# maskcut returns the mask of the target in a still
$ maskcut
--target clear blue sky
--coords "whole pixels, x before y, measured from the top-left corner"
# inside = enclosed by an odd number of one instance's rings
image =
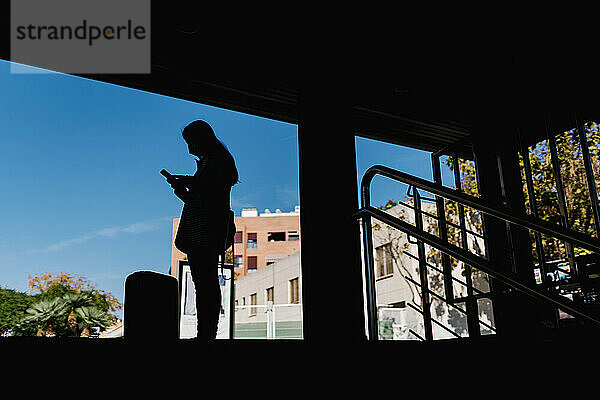
[[[242,207],[251,207],[290,210],[299,203],[297,136],[297,126],[276,121],[58,73],[28,74],[10,74],[8,62],[0,60],[0,152],[2,192],[0,199],[0,286],[26,291],[27,276],[45,272],[57,273],[62,271],[83,276],[122,301],[124,280],[129,273],[142,269],[167,272],[170,266],[172,219],[179,216],[182,205],[159,173],[162,168],[176,174],[189,174],[195,172],[195,163],[179,133],[185,125],[195,119],[204,119],[212,125],[217,135],[228,147],[236,159],[241,181],[232,191],[232,207],[238,216]],[[431,180],[429,153],[357,138],[357,169],[360,177],[370,165],[381,163]],[[373,205],[384,204],[388,198],[399,199],[405,187],[377,180],[374,184]]]

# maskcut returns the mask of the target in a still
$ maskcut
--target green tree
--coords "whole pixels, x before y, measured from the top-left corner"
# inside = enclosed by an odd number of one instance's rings
[[[549,140],[543,140],[528,149],[528,155],[531,166],[534,190],[533,194],[528,193],[523,171],[524,194],[526,198],[527,210],[531,213],[531,203],[535,204],[539,217],[544,220],[558,225],[562,224],[562,215],[560,209],[555,174],[560,173],[566,201],[567,219],[570,228],[592,236],[596,236],[592,210],[590,193],[586,178],[582,152],[577,131],[573,129],[555,135],[556,146],[559,163],[559,170],[555,171],[552,164]],[[600,140],[598,133],[598,125],[594,123],[587,123],[584,127],[594,170],[598,172],[598,156]],[[544,255],[549,259],[565,258],[564,244],[552,238],[543,237]],[[574,248],[575,255],[586,254],[587,250]],[[521,154],[520,160],[522,170],[524,167],[524,161]],[[599,184],[597,172],[595,176],[596,186]]]
[[[26,315],[26,310],[33,304],[33,298],[25,293],[22,293],[15,290],[3,288],[5,289],[0,289],[0,336],[11,334],[18,334],[19,332],[16,328],[21,319]]]
[[[29,276],[28,279],[29,294],[39,291],[44,298],[61,296],[65,293],[70,291],[78,293],[84,292],[88,292],[92,294],[94,298],[94,305],[111,314],[113,319],[116,320],[116,312],[122,308],[121,303],[110,293],[97,289],[95,285],[79,275],[75,276],[62,272],[55,275],[51,273],[45,273]]]
[[[86,307],[85,315],[94,315],[102,324],[93,325],[104,328],[116,322],[117,318],[112,313],[119,309],[121,305],[112,294],[96,289],[95,286],[80,276],[74,277],[68,274],[62,273],[55,275],[48,273],[29,277],[29,294],[4,289],[0,290],[0,335],[7,334],[21,336],[41,335],[46,336],[79,336],[80,310]],[[38,290],[40,293],[31,293]]]
[[[563,184],[569,226],[573,229],[592,236],[596,236],[591,205],[591,199],[586,177],[582,152],[576,128],[555,135],[556,147],[560,170],[556,172],[552,162],[549,140],[545,139],[528,148],[528,156],[532,173],[533,193],[528,192],[527,187],[523,154],[519,154],[523,189],[526,211],[532,213],[531,204],[535,204],[539,218],[560,226],[563,219],[559,205],[555,173],[559,173]],[[596,187],[600,187],[600,126],[594,122],[586,122],[584,126],[584,135],[587,140],[593,168]],[[477,184],[475,164],[471,161],[458,159],[461,187],[465,193],[477,196]],[[547,260],[565,258],[564,244],[553,238],[542,235],[543,250]],[[458,223],[458,206],[455,202],[446,201],[446,217],[449,221]],[[449,240],[456,244],[460,244],[460,230],[454,227],[448,226]],[[465,208],[466,218],[480,219],[477,211]],[[448,157],[445,164],[453,171],[454,165],[452,157]],[[575,255],[586,254],[588,250],[574,248]],[[481,232],[481,222],[475,225]],[[532,240],[533,248],[535,255],[535,241]]]
[[[233,252],[233,246],[232,246],[226,250],[224,256],[224,262],[227,264],[232,264],[234,263]]]

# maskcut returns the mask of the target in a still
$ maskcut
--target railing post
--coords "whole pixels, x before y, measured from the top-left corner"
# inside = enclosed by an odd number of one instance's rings
[[[519,144],[519,149],[523,158],[524,170],[528,195],[529,204],[532,216],[539,219],[539,216],[535,199],[535,190],[533,184],[532,171],[529,156],[529,147],[525,144],[523,142],[520,128],[517,132]],[[540,233],[534,230],[534,235],[536,246],[536,250],[538,257],[538,262],[541,273],[543,287],[547,287],[547,279],[546,272],[545,257],[542,238]]]
[[[376,298],[374,267],[372,228],[371,216],[363,216],[361,220],[363,245],[364,271],[366,297],[367,329],[368,340],[378,341],[378,320]],[[370,205],[370,184],[364,183],[361,187],[361,202],[363,207]]]
[[[441,257],[444,281],[445,294],[447,302],[452,302],[454,298],[454,295],[452,279],[452,269],[449,257],[446,253],[441,253]],[[442,241],[447,241],[448,239],[447,228],[445,214],[445,201],[443,197],[437,195],[435,196],[436,202],[438,229],[438,235]],[[432,164],[434,183],[442,185],[440,159],[439,155],[434,153],[432,156]]]
[[[266,310],[267,316],[266,314],[267,335],[267,339],[274,339],[276,338],[275,333],[275,315],[273,303],[272,301],[267,301]]]
[[[576,123],[584,164],[590,199],[594,218],[594,225],[596,233],[596,236],[600,238],[600,207],[598,203],[598,194],[595,182],[591,159],[589,151],[589,147],[585,130],[584,122],[576,115],[575,117]]]
[[[556,144],[556,140],[555,136],[551,131],[547,117],[545,119],[545,125],[550,151],[552,165],[560,211],[562,218],[563,226],[568,229],[570,228],[568,217],[568,212],[566,202],[566,198],[563,185],[559,159]],[[577,278],[582,279],[575,263],[573,245],[569,242],[564,242],[567,258],[572,272]]]
[[[368,340],[378,340],[378,321],[376,301],[375,281],[374,270],[374,260],[372,246],[373,242],[372,235],[372,231],[371,216],[362,216],[363,244],[365,269],[365,288],[366,292],[367,326]]]
[[[421,288],[422,310],[425,334],[425,339],[429,341],[433,340],[433,334],[431,316],[431,302],[429,292],[426,255],[424,243],[422,240],[417,239],[418,254],[419,262],[419,272]],[[421,203],[420,196],[416,187],[413,187],[413,198],[415,214],[415,225],[418,230],[423,231],[423,224],[421,210]]]
[[[479,323],[477,302],[473,295],[473,287],[471,266],[467,264],[464,264],[466,285],[467,289],[467,299],[465,303],[466,306],[468,331],[470,337],[476,337],[480,336],[480,332]],[[459,216],[461,240],[461,247],[468,251],[468,239],[466,229],[464,205],[457,202]],[[463,192],[462,187],[460,173],[460,165],[457,152],[455,152],[453,156],[455,185],[457,190],[462,193]]]

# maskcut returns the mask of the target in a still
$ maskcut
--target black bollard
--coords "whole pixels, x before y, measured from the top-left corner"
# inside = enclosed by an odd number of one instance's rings
[[[169,275],[148,271],[139,271],[131,274],[126,278],[125,285],[124,314],[124,339],[138,339],[151,340],[178,339],[179,335],[178,312],[178,286],[177,279]]]

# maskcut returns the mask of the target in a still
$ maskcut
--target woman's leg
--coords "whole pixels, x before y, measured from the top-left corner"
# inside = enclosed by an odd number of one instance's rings
[[[198,326],[198,333],[197,337],[201,339],[214,339],[216,336],[221,304],[221,293],[218,278],[218,254],[206,248],[201,250],[187,255],[196,292],[196,306]]]

